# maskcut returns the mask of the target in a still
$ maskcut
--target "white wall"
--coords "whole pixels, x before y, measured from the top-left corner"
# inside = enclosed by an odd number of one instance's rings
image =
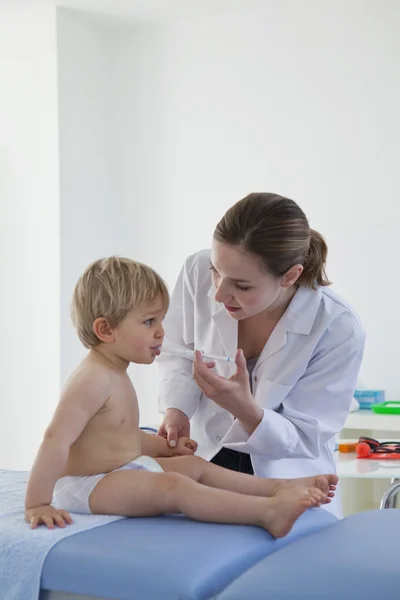
[[[333,3],[316,0],[274,0],[267,9],[185,20],[160,28],[147,28],[139,37],[117,34],[113,58],[115,99],[119,98],[114,158],[117,187],[124,222],[131,225],[134,242],[129,250],[156,266],[172,286],[185,255],[209,245],[215,223],[231,204],[250,191],[274,191],[294,197],[308,214],[312,226],[325,234],[330,248],[329,274],[336,290],[357,308],[369,335],[361,379],[369,386],[386,388],[389,398],[400,398],[397,351],[400,320],[398,309],[398,239],[400,207],[396,197],[400,131],[400,78],[397,59],[400,55],[400,4],[395,0],[339,0]],[[141,411],[150,421],[158,418],[153,405],[157,389],[156,371],[149,371],[148,377],[141,380]],[[136,200],[144,203],[139,214]]]
[[[147,263],[164,275],[165,271],[165,256],[168,256],[173,243],[168,226],[167,170],[165,140],[165,129],[167,124],[164,87],[163,42],[162,32],[156,26],[142,31],[128,27],[121,27],[114,30],[112,58],[112,87],[114,91],[112,108],[113,190],[117,222],[116,232],[119,242],[119,253]],[[157,405],[157,392],[158,372],[155,364],[151,366],[131,365],[129,371],[138,394],[142,424],[156,424],[159,420]]]
[[[113,253],[131,256],[155,266],[172,287],[185,255],[209,245],[215,223],[233,202],[253,190],[272,190],[295,197],[308,214],[312,225],[326,235],[330,247],[329,272],[337,290],[356,306],[369,334],[362,376],[367,385],[387,388],[389,398],[400,397],[400,385],[396,376],[397,338],[397,236],[400,211],[396,198],[395,178],[400,136],[400,85],[398,73],[400,6],[396,0],[338,0],[334,3],[317,0],[271,0],[267,9],[204,17],[136,30],[129,26],[111,26],[65,10],[52,11],[41,7],[0,18],[0,133],[1,269],[4,281],[1,305],[5,329],[5,361],[0,386],[0,465],[27,469],[58,398],[60,379],[62,384],[85,352],[76,338],[69,319],[69,302],[76,279],[91,260]],[[131,368],[140,398],[142,423],[156,423],[157,368],[153,366]],[[58,181],[58,159],[60,163],[60,191]]]
[[[0,301],[2,324],[2,364],[0,382],[0,468],[29,468],[45,427],[52,414],[59,391],[59,216],[57,92],[56,31],[54,8],[38,8],[0,16],[0,269],[2,280]]]
[[[60,323],[61,335],[61,383],[63,384],[86,353],[75,333],[70,318],[69,308],[74,286],[81,273],[93,260],[119,252],[118,241],[118,223],[114,220],[115,198],[112,187],[111,106],[112,90],[110,85],[111,63],[111,39],[108,25],[91,19],[75,11],[57,9],[59,96],[60,170],[61,305]]]
[[[69,315],[69,306],[75,283],[90,261],[113,254],[124,255],[148,262],[157,268],[160,255],[154,220],[161,218],[163,182],[161,176],[163,167],[160,152],[160,112],[155,116],[152,110],[154,103],[161,109],[162,97],[153,92],[151,78],[146,79],[146,72],[154,73],[157,59],[148,61],[143,51],[147,49],[148,36],[142,37],[135,28],[93,17],[74,10],[57,9],[59,90],[61,227],[61,384],[63,384],[86,353],[75,333]],[[150,371],[155,381],[157,374],[154,366],[149,368],[132,365],[129,370],[140,396],[145,398]],[[132,48],[128,73],[124,74],[125,63],[116,51],[118,40],[126,40]],[[142,422],[153,422],[157,411],[155,395],[149,404],[142,407]],[[142,79],[147,80],[138,87],[134,86],[134,94],[125,95],[124,81],[131,93],[133,81]],[[148,108],[151,119],[145,119]],[[152,208],[144,204],[150,199]]]

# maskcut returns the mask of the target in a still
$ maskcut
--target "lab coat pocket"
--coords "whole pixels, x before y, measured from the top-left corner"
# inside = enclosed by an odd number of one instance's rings
[[[280,407],[294,386],[292,385],[283,385],[266,379],[262,379],[257,386],[255,393],[255,399],[261,408],[269,409],[277,411]]]

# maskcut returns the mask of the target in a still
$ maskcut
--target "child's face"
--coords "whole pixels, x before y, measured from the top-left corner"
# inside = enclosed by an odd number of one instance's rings
[[[162,344],[164,336],[164,331],[162,323],[166,313],[166,309],[161,294],[151,303],[144,304],[131,310],[113,331],[114,339],[114,350],[116,355],[120,358],[129,362],[140,364],[151,364],[160,353],[160,348]]]

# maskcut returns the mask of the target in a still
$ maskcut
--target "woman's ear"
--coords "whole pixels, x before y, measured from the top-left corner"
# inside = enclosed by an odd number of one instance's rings
[[[113,331],[108,322],[106,318],[100,317],[95,320],[93,324],[93,330],[99,340],[103,343],[111,343],[115,341]]]
[[[290,268],[284,276],[282,282],[282,287],[288,288],[294,285],[297,281],[305,268],[302,265],[298,264]]]

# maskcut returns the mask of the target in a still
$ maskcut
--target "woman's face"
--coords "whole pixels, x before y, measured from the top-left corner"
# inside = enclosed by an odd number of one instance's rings
[[[223,304],[230,315],[238,321],[260,313],[266,310],[273,310],[279,303],[281,295],[287,291],[287,285],[282,286],[282,278],[277,278],[267,273],[258,258],[248,253],[243,252],[240,248],[224,243],[213,240],[211,259],[212,281],[216,290],[215,300]]]

